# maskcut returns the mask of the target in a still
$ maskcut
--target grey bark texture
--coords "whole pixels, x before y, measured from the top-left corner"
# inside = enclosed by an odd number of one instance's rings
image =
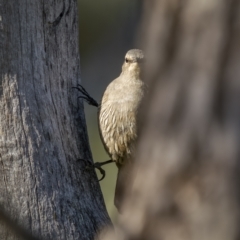
[[[31,0],[18,1],[12,0],[0,0],[0,133],[0,203],[15,222],[21,225],[31,233],[43,239],[93,239],[95,234],[103,227],[110,223],[98,182],[94,171],[90,172],[84,170],[87,163],[76,159],[84,159],[92,161],[88,141],[82,103],[78,104],[77,99],[78,92],[71,88],[80,83],[80,67],[78,45],[77,1]],[[20,237],[12,234],[2,223],[0,229],[0,239],[20,239]]]
[[[126,201],[124,214],[120,217],[116,235],[112,234],[102,239],[139,239],[184,240],[230,240],[239,239],[239,169],[240,157],[239,153],[240,125],[240,1],[236,0],[207,1],[197,0],[192,1],[184,0],[146,0],[141,39],[143,39],[147,57],[146,80],[149,85],[149,97],[147,106],[144,110],[144,123],[139,141],[134,182]]]

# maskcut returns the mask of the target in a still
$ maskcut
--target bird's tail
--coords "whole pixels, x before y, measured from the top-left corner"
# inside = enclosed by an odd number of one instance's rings
[[[120,214],[122,211],[123,202],[126,194],[130,186],[129,186],[131,183],[131,173],[132,171],[131,164],[118,165],[117,163],[118,169],[118,174],[116,184],[115,192],[114,203]]]

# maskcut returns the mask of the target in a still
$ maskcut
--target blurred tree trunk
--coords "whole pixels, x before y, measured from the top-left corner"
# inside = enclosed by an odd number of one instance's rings
[[[239,239],[239,171],[240,157],[239,153],[240,131],[240,0],[207,1],[197,0],[190,1],[172,0],[146,0],[143,24],[143,32],[142,37],[148,58],[146,79],[150,85],[148,107],[144,109],[145,123],[142,129],[137,158],[134,186],[127,199],[124,214],[120,218],[119,239],[204,240],[227,240]]]
[[[0,203],[14,220],[35,235],[43,239],[93,239],[98,230],[110,223],[95,172],[84,172],[86,162],[76,160],[81,158],[92,161],[90,153],[82,104],[77,104],[77,91],[71,88],[80,83],[80,71],[78,45],[78,35],[77,4],[74,0],[57,2],[49,0],[36,1],[28,0],[21,1],[9,0],[0,0],[0,152]],[[15,236],[1,223],[0,232],[0,239],[20,239]]]

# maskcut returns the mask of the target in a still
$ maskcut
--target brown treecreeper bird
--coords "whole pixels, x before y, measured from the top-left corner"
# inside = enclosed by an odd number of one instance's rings
[[[142,79],[142,63],[144,60],[144,55],[142,51],[138,49],[132,49],[127,52],[120,76],[111,82],[106,89],[103,95],[99,108],[99,127],[101,139],[105,148],[111,159],[108,161],[100,163],[96,163],[96,167],[98,167],[111,162],[115,162],[118,168],[118,174],[115,192],[115,197],[114,202],[116,207],[120,211],[126,187],[130,183],[131,168],[132,162],[134,158],[136,141],[137,139],[138,116],[139,108],[145,95],[145,85]],[[97,107],[97,104],[85,91],[84,98],[91,104]]]
[[[106,150],[110,156],[110,157],[116,164],[118,168],[118,174],[115,192],[115,197],[114,201],[116,208],[120,209],[121,202],[124,195],[125,186],[130,180],[129,171],[130,165],[133,160],[135,151],[135,146],[137,138],[138,112],[144,96],[145,85],[142,79],[142,63],[144,59],[144,55],[142,51],[137,49],[134,49],[127,52],[120,76],[110,83],[104,93],[102,98],[99,110],[99,128],[102,141]]]

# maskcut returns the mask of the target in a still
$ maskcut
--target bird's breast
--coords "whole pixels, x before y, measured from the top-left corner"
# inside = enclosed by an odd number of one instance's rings
[[[102,138],[103,143],[107,151],[112,159],[117,162],[120,163],[127,157],[132,155],[134,150],[135,141],[137,137],[136,114],[137,110],[136,109],[137,106],[133,102],[125,100],[124,102],[121,98],[121,101],[109,102],[110,103],[105,102],[105,104],[101,106],[99,114],[99,125],[100,131]]]

